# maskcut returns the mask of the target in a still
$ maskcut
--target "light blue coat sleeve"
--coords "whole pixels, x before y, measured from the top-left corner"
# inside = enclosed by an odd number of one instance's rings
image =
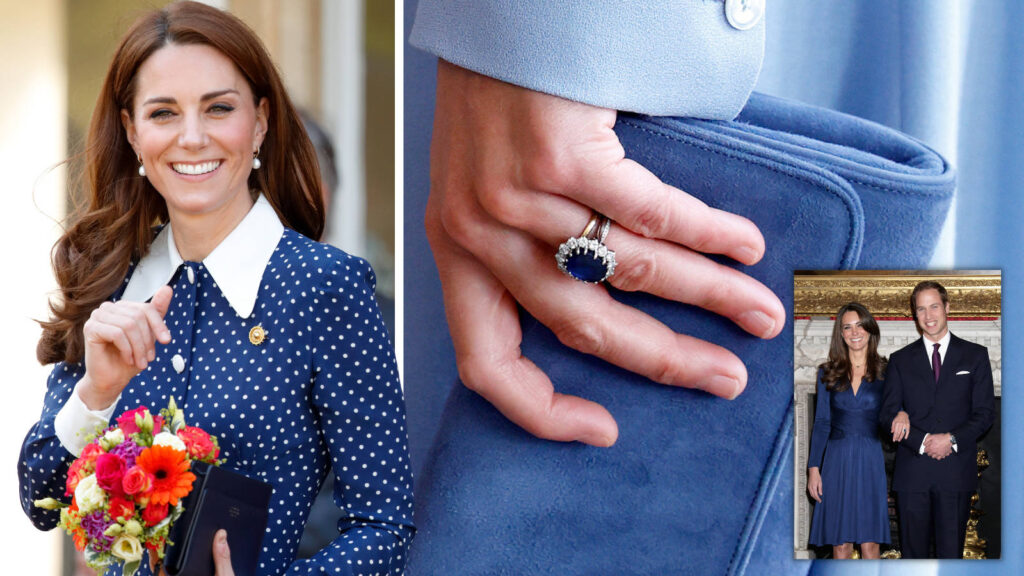
[[[523,87],[598,106],[653,115],[669,115],[731,120],[740,111],[756,82],[763,58],[764,18],[760,17],[745,31],[731,25],[726,13],[748,0],[676,0],[655,2],[636,0],[420,0],[410,41],[413,45],[461,67]],[[764,6],[760,0],[749,0],[749,4]]]

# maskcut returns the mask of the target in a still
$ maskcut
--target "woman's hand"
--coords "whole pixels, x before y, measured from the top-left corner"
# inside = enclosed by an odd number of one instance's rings
[[[617,423],[600,404],[555,392],[547,376],[519,352],[521,335],[516,304],[522,305],[569,346],[665,384],[697,388],[732,399],[747,385],[745,365],[727,349],[675,332],[653,318],[613,300],[604,288],[576,281],[558,271],[554,257],[560,243],[580,233],[594,210],[614,220],[606,245],[615,252],[618,265],[609,283],[621,290],[645,292],[699,306],[727,317],[755,336],[771,339],[780,332],[786,320],[781,302],[767,287],[739,272],[714,262],[699,253],[723,254],[747,265],[759,261],[765,249],[762,235],[750,220],[712,208],[682,191],[666,185],[640,165],[628,159],[613,129],[617,112],[557,98],[501,82],[440,61],[431,162],[431,190],[425,225],[441,278],[448,321],[462,381],[497,407],[507,417],[538,437],[606,446],[617,440]]]
[[[818,467],[812,467],[808,469],[807,491],[816,502],[821,502],[822,498],[822,481]]]
[[[234,576],[233,568],[231,564],[230,551],[227,541],[227,532],[221,528],[215,535],[213,543],[213,555],[215,570],[215,576]],[[153,573],[157,573],[156,557],[153,553],[149,553],[149,560],[150,568]],[[168,576],[162,565],[159,569],[159,576]]]
[[[893,420],[891,426],[890,432],[892,433],[893,442],[897,442],[901,441],[909,436],[909,426],[910,428],[909,416],[906,412],[901,410]]]
[[[172,289],[167,285],[157,291],[149,303],[120,301],[115,303],[107,302],[95,309],[84,326],[85,358],[86,372],[78,384],[78,393],[83,402],[92,410],[101,410],[111,405],[131,379],[148,365],[155,357],[155,345],[158,340],[162,344],[170,344],[171,336],[163,320],[172,297]]]
[[[227,532],[221,528],[215,535],[213,546],[213,551],[215,570],[215,576],[234,576],[233,568],[231,564],[230,551],[227,540]]]

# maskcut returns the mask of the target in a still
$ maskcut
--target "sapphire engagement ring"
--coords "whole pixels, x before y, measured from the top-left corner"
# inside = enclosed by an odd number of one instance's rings
[[[595,212],[579,237],[572,237],[560,245],[555,257],[559,269],[568,275],[580,281],[591,283],[600,283],[612,276],[616,267],[615,254],[604,243],[610,229],[611,220]]]

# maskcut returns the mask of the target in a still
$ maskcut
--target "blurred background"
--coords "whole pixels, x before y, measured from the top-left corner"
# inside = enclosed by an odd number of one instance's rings
[[[47,317],[47,297],[55,289],[48,256],[77,191],[67,189],[79,166],[63,162],[80,150],[103,78],[120,37],[140,13],[170,3],[165,0],[0,0],[0,164],[5,202],[0,213],[0,230],[6,265],[0,309],[0,346],[9,396],[1,431],[0,458],[7,473],[0,475],[0,517],[4,518],[4,574],[76,575],[75,558],[69,539],[57,530],[46,533],[35,530],[19,507],[14,469],[22,439],[40,414],[48,369],[35,361],[35,347],[40,331],[34,320]],[[326,241],[370,260],[377,274],[379,300],[389,327],[394,333],[395,176],[394,39],[395,3],[366,0],[210,0],[205,3],[233,12],[257,32],[277,64],[293,102],[304,112],[311,136],[318,149],[329,211]],[[331,510],[315,528],[327,524],[324,534],[309,534],[305,545],[315,548],[334,531],[335,514]]]

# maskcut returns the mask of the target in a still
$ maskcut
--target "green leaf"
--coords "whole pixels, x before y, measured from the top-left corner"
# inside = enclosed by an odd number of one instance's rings
[[[86,546],[84,553],[84,558],[89,566],[101,573],[105,570],[105,568],[114,562],[112,556],[107,552],[98,552],[90,546]]]
[[[141,561],[134,561],[130,562],[126,562],[123,567],[123,576],[133,576],[139,568],[141,564]]]

